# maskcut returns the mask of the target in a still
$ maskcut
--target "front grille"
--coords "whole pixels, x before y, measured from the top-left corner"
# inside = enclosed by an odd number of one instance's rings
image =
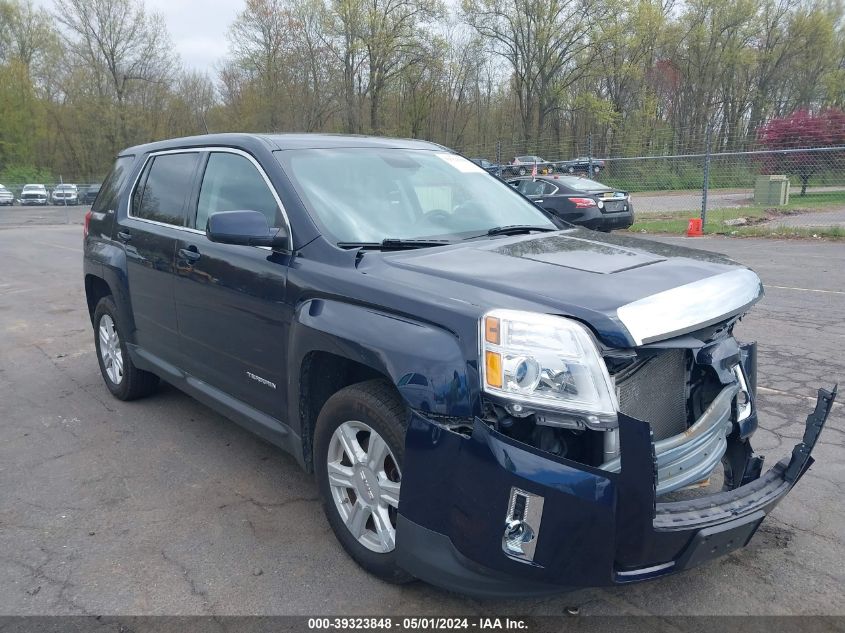
[[[647,422],[651,425],[655,442],[683,432],[687,427],[686,396],[687,379],[686,350],[668,350],[645,361],[631,373],[624,376],[617,384],[620,411],[628,416]]]

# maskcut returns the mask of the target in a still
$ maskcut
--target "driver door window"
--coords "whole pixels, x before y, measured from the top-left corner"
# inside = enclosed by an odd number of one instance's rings
[[[208,218],[212,213],[224,211],[241,210],[258,211],[266,216],[270,227],[277,228],[284,226],[284,221],[276,200],[262,175],[248,159],[238,154],[219,152],[212,152],[209,157],[203,178],[193,228],[205,231]]]

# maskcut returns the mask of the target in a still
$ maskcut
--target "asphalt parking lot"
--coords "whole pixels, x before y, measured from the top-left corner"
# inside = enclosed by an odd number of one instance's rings
[[[556,615],[576,604],[583,614],[845,614],[845,448],[845,409],[837,403],[815,453],[816,464],[766,522],[747,548],[682,575],[628,587],[583,590],[559,597],[513,601],[477,601],[418,583],[396,588],[366,575],[342,551],[323,516],[312,481],[291,458],[174,389],[163,386],[155,397],[127,404],[112,398],[100,379],[84,297],[81,270],[81,207],[76,207],[66,227],[63,208],[43,217],[0,210],[0,529],[0,614],[377,614]],[[738,327],[740,338],[760,341],[759,371],[761,426],[754,443],[770,464],[789,452],[799,438],[817,388],[845,380],[845,245],[834,242],[699,238],[694,246],[724,252],[757,270],[767,287],[767,296]]]

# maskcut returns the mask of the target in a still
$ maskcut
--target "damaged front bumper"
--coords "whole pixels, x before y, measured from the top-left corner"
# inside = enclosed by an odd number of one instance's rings
[[[621,584],[653,578],[686,569],[746,545],[762,521],[814,462],[810,454],[828,417],[837,389],[829,392],[820,388],[815,410],[808,416],[803,438],[790,455],[760,477],[760,460],[745,441],[742,450],[727,449],[734,480],[743,484],[735,489],[688,501],[657,503],[658,459],[648,423],[620,415],[620,458],[617,473],[552,456],[501,434],[476,419],[470,436],[458,434],[415,412],[407,432],[397,533],[398,564],[416,577],[448,589],[481,596],[518,596],[556,593],[569,588]],[[670,446],[660,453],[679,458]]]

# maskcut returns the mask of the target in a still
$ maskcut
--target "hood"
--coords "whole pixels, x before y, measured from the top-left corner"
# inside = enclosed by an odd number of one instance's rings
[[[634,238],[574,229],[555,233],[473,241],[435,248],[382,254],[376,258],[364,257],[359,268],[364,272],[439,293],[446,300],[452,299],[477,305],[484,311],[495,308],[529,309],[570,316],[588,323],[602,341],[613,346],[636,346],[688,333],[745,312],[763,293],[758,275],[720,255]]]

